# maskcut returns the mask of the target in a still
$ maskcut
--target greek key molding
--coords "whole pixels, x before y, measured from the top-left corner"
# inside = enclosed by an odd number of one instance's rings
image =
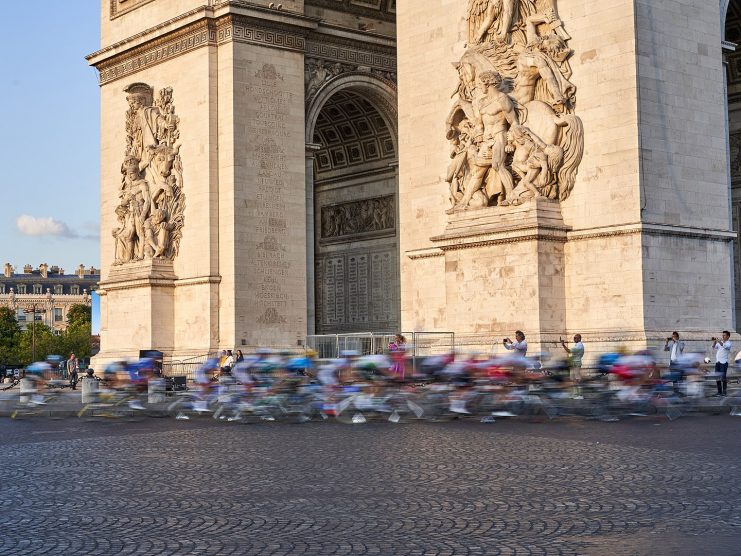
[[[236,16],[229,15],[218,21],[216,42],[220,44],[225,42],[234,41],[261,45],[303,52],[306,47],[306,40],[304,36],[290,31],[286,29],[255,25]]]
[[[397,70],[396,56],[393,49],[380,48],[356,41],[343,41],[327,35],[313,34],[306,42],[306,56],[316,58],[327,61],[347,63],[356,66],[366,66],[395,74]]]
[[[95,65],[99,72],[99,84],[104,85],[132,74],[190,52],[205,46],[216,46],[233,41],[254,44],[287,50],[303,52],[306,47],[306,40],[303,35],[277,26],[255,25],[249,19],[228,15],[217,20],[203,19],[186,26],[178,30],[121,53]]]
[[[216,30],[213,24],[207,20],[201,20],[180,30],[171,33],[123,53],[96,65],[99,72],[99,84],[103,85],[192,51],[203,46],[216,44]]]

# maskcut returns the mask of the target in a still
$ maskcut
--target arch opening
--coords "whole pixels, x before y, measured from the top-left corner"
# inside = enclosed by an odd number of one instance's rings
[[[726,89],[727,95],[730,169],[731,193],[731,205],[732,225],[734,230],[738,230],[741,223],[741,49],[737,48],[736,51],[725,51],[724,60],[726,71]],[[724,31],[724,40],[728,43],[741,44],[741,0],[732,0],[726,4],[726,15]],[[741,239],[737,238],[734,243],[735,321],[737,330],[741,330],[741,260]]]
[[[395,115],[381,109],[365,87],[355,85],[340,88],[317,100],[316,109],[307,116],[307,133],[314,148],[312,165],[313,219],[314,299],[314,329],[317,334],[330,334],[360,332],[390,332],[398,330],[400,323],[400,300],[397,155]]]

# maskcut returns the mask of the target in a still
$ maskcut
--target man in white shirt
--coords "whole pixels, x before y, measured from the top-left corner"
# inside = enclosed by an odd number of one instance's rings
[[[580,334],[575,334],[573,338],[574,344],[572,348],[567,347],[565,341],[561,339],[561,344],[563,348],[569,355],[570,378],[573,385],[573,399],[584,399],[581,395],[580,385],[582,378],[581,374],[582,360],[585,352],[585,348],[582,342],[582,338]]]
[[[665,343],[664,350],[670,352],[669,363],[669,372],[668,377],[672,380],[675,391],[677,390],[679,382],[684,380],[684,370],[683,366],[679,364],[685,346],[684,342],[679,340],[679,333],[674,331],[671,337],[667,338]]]
[[[503,343],[504,347],[508,350],[513,350],[519,355],[525,357],[527,352],[527,343],[525,340],[525,336],[522,331],[518,330],[515,334],[516,341],[512,342],[509,338],[504,338]]]
[[[684,342],[679,340],[679,335],[677,331],[673,332],[671,337],[666,339],[664,350],[670,352],[670,367],[674,366],[677,362],[682,354],[685,346]]]
[[[712,346],[716,351],[716,362],[715,367],[716,377],[716,381],[718,392],[715,396],[720,397],[725,396],[727,392],[727,377],[728,364],[732,343],[730,340],[730,332],[723,330],[722,337],[722,341],[712,337]]]

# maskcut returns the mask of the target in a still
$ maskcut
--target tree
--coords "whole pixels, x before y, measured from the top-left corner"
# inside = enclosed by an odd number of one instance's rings
[[[91,356],[92,324],[92,311],[90,306],[81,304],[75,304],[70,307],[67,314],[68,329],[59,337],[63,346],[60,352],[66,356],[73,351],[78,358],[85,358]]]
[[[0,365],[5,364],[15,364],[18,357],[18,349],[20,337],[22,331],[15,314],[9,307],[0,307]]]
[[[46,358],[48,355],[55,354],[57,347],[57,339],[54,335],[50,327],[39,321],[33,321],[28,324],[26,329],[21,333],[18,348],[18,357],[21,363],[25,365],[30,364],[34,359],[33,351],[34,337],[34,329],[35,331],[35,360],[40,361]]]
[[[92,310],[90,306],[82,304],[75,304],[68,309],[67,316],[67,322],[69,327],[74,327],[78,326],[85,327],[85,326],[90,327],[92,319]]]

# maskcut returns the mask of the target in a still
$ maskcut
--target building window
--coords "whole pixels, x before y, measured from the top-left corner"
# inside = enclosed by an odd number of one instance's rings
[[[16,313],[17,319],[20,322],[25,322],[26,320],[26,314],[25,314],[23,309],[18,309]]]
[[[77,285],[73,285],[70,289],[71,291],[69,292],[73,295],[79,295],[80,293],[80,287]]]
[[[23,295],[21,294],[26,294],[26,285],[24,284],[19,284],[17,287],[17,293]]]
[[[54,308],[54,322],[61,322],[63,319],[63,313],[62,308]]]
[[[37,295],[39,295],[43,293],[43,290],[42,285],[38,284],[35,284],[33,287],[33,293]]]
[[[0,294],[5,294],[5,286],[4,284],[0,284]]]
[[[54,288],[54,292],[56,295],[60,295],[63,294],[63,286],[61,285],[55,285]]]

